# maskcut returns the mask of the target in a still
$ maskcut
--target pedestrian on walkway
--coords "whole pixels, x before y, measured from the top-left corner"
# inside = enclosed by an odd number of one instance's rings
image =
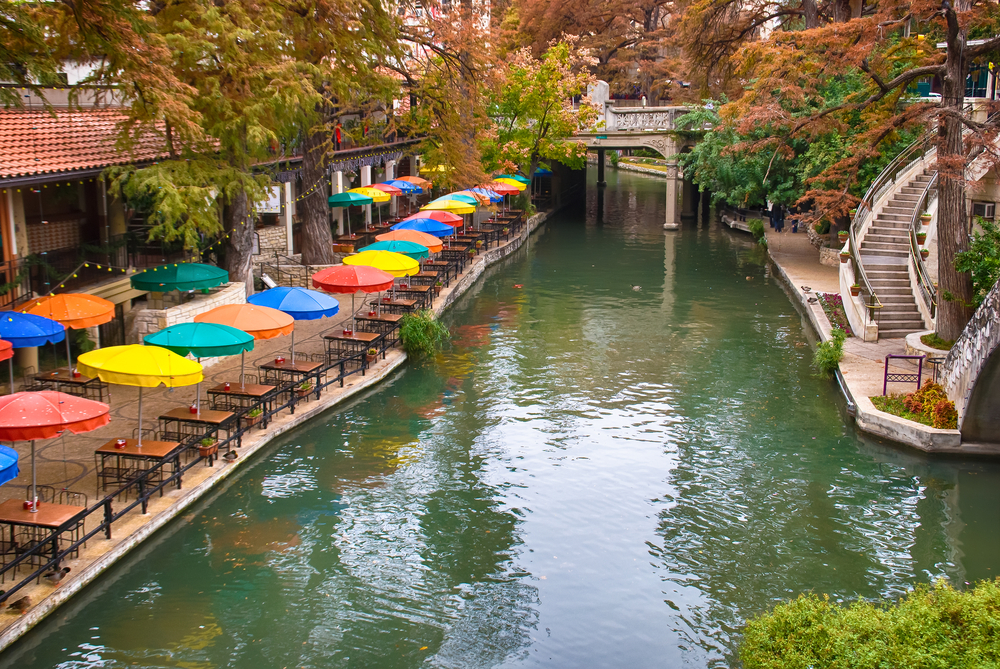
[[[335,127],[335,150],[341,150],[342,140],[342,127],[340,121],[338,120]]]

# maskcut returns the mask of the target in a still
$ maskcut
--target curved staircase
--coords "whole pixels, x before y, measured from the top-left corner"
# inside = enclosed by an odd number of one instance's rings
[[[898,187],[873,221],[863,238],[860,247],[860,256],[868,281],[882,306],[878,320],[878,333],[880,338],[902,338],[913,332],[925,329],[925,324],[917,305],[911,285],[908,267],[910,252],[910,241],[909,232],[915,209],[920,204],[921,196],[934,175],[925,170]]]

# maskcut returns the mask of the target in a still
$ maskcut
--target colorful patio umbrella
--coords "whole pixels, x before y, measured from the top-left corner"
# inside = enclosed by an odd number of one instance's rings
[[[179,387],[197,384],[203,379],[201,364],[181,356],[169,350],[155,346],[134,344],[102,348],[80,355],[77,362],[78,369],[83,375],[100,378],[103,382],[139,387],[138,422],[138,448],[142,445],[142,390],[146,387]]]
[[[360,248],[358,252],[363,253],[369,251],[386,251],[403,254],[415,260],[429,257],[430,252],[427,246],[412,241],[396,240],[383,240],[364,247]]]
[[[349,211],[350,206],[360,206],[372,204],[374,200],[370,197],[356,192],[346,191],[346,192],[334,194],[328,197],[328,205],[332,208],[347,208],[347,214],[348,234],[351,234]]]
[[[0,340],[0,361],[8,360],[9,370],[10,393],[14,393],[14,383],[12,358],[14,357],[14,350],[12,342]]]
[[[420,207],[421,211],[433,210],[448,211],[458,214],[469,214],[474,213],[476,209],[476,205],[461,200],[451,199],[445,199],[443,200],[437,200]]]
[[[488,199],[492,203],[498,203],[503,200],[503,196],[497,192],[487,188],[481,187],[475,187],[469,190],[475,193],[482,195]]]
[[[430,219],[456,227],[460,227],[464,223],[464,218],[460,215],[446,211],[430,210],[413,214],[402,220],[426,219]]]
[[[255,340],[253,336],[241,330],[229,326],[212,323],[183,323],[168,327],[158,332],[147,335],[142,339],[145,345],[159,346],[182,356],[190,354],[199,360],[204,357],[219,357],[240,354],[253,349]],[[200,415],[200,382],[196,386],[196,409]]]
[[[390,230],[415,230],[439,237],[444,237],[454,234],[455,228],[449,225],[427,218],[410,218],[392,226]]]
[[[385,182],[374,184],[370,187],[381,191],[391,196],[399,196],[404,194],[404,190]]]
[[[173,263],[145,270],[132,276],[130,280],[131,285],[134,289],[152,292],[169,292],[174,290],[183,291],[203,289],[207,289],[229,282],[228,272],[215,266],[199,263]]]
[[[250,296],[247,301],[257,306],[269,307],[281,311],[290,316],[295,320],[312,320],[335,316],[339,311],[339,301],[321,292],[299,287],[276,287]],[[291,332],[291,362],[295,363],[295,352],[294,348],[295,330]]]
[[[412,176],[403,176],[405,177],[400,177],[396,180],[406,181],[413,184],[418,186],[425,190],[429,190],[432,186],[432,182],[429,181],[420,177]]]
[[[313,286],[328,292],[340,294],[350,293],[352,297],[352,326],[355,310],[355,294],[360,291],[368,294],[390,289],[395,281],[393,275],[373,267],[362,265],[355,266],[347,265],[339,265],[319,271],[312,276]]]
[[[516,180],[508,178],[498,177],[500,178],[495,179],[495,183],[503,184],[514,187],[520,192],[526,189],[526,185]]]
[[[517,186],[502,182],[492,182],[481,187],[488,189],[501,195],[515,195],[521,191]]]
[[[32,300],[30,304],[22,308],[21,312],[45,317],[56,321],[71,329],[83,329],[107,323],[113,319],[115,314],[115,303],[93,295],[85,294],[68,293],[44,296]],[[70,347],[70,337],[65,337],[68,368],[72,370],[73,364]]]
[[[294,319],[290,316],[279,310],[264,306],[259,306],[249,303],[223,305],[194,317],[194,321],[198,323],[213,323],[230,326],[248,333],[256,339],[268,339],[292,333],[294,329]],[[241,371],[240,378],[241,386],[245,385],[244,373],[245,351],[241,356]]]
[[[47,343],[56,343],[62,341],[66,335],[66,327],[60,323],[51,319],[31,314],[25,314],[18,312],[4,312],[0,317],[0,338],[10,342],[15,349],[41,346]]]
[[[483,203],[480,198],[481,197],[470,193],[460,192],[453,192],[430,201],[431,204],[439,202],[444,202],[452,200],[466,203],[473,206],[477,206]]]
[[[409,241],[426,247],[430,253],[438,253],[442,248],[442,243],[440,239],[432,235],[414,230],[407,230],[395,230],[375,236],[378,241]]]
[[[394,179],[383,182],[386,185],[392,186],[407,194],[418,194],[422,193],[424,189],[415,183],[410,182],[403,179]]]
[[[466,200],[466,198],[471,198],[473,202],[478,205],[488,205],[491,199],[487,196],[470,189],[455,192],[445,197],[449,197],[453,199],[459,199]]]
[[[15,478],[19,475],[18,459],[19,457],[15,449],[6,446],[0,445],[0,485],[9,481]]]
[[[499,179],[507,179],[515,181],[520,183],[526,186],[530,184],[530,179],[520,174],[501,174],[494,178]]]
[[[400,253],[381,250],[370,250],[345,257],[343,261],[344,265],[363,265],[376,268],[397,277],[402,277],[418,273],[420,269],[417,261]]]
[[[346,192],[359,194],[363,196],[371,198],[374,203],[382,203],[387,202],[391,199],[389,194],[378,189],[368,186],[363,186],[354,189],[350,189]]]
[[[43,391],[14,393],[0,398],[0,440],[11,441],[31,441],[32,477],[31,512],[37,512],[37,491],[34,441],[55,437],[67,430],[75,434],[91,431],[109,423],[109,406],[103,403],[59,392]]]

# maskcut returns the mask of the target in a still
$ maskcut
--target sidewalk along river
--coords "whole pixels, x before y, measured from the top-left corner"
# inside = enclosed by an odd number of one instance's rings
[[[664,234],[663,181],[611,171],[600,221],[593,190],[582,204],[551,219],[518,254],[492,269],[445,317],[455,337],[449,350],[430,363],[408,365],[379,388],[273,442],[269,450],[205,502],[157,536],[3,654],[5,667],[655,667],[731,665],[742,621],[783,599],[814,589],[839,599],[896,597],[913,584],[944,576],[961,583],[1000,574],[996,509],[1000,507],[1000,470],[994,463],[928,459],[861,437],[847,424],[833,383],[813,377],[811,348],[802,321],[746,236],[707,220]]]

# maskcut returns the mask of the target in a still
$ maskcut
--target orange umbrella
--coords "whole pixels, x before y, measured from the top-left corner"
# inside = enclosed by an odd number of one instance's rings
[[[397,180],[406,181],[414,184],[426,190],[432,188],[432,183],[425,179],[419,177],[407,176],[402,177],[398,177]]]
[[[85,294],[68,293],[66,294],[48,295],[37,298],[23,308],[21,312],[44,317],[56,321],[70,329],[83,329],[107,323],[113,319],[115,314],[115,305],[107,300],[93,295]],[[72,370],[73,364],[70,351],[70,339],[67,335],[66,342],[68,367]]]
[[[224,305],[195,316],[194,321],[211,323],[230,326],[248,333],[256,339],[268,339],[292,333],[294,329],[294,318],[284,312],[273,308],[244,303]],[[241,355],[241,386],[243,383],[245,350]]]
[[[430,253],[436,253],[442,250],[442,244],[440,238],[434,236],[426,233],[415,230],[395,230],[375,236],[378,241],[410,241],[427,247]]]

